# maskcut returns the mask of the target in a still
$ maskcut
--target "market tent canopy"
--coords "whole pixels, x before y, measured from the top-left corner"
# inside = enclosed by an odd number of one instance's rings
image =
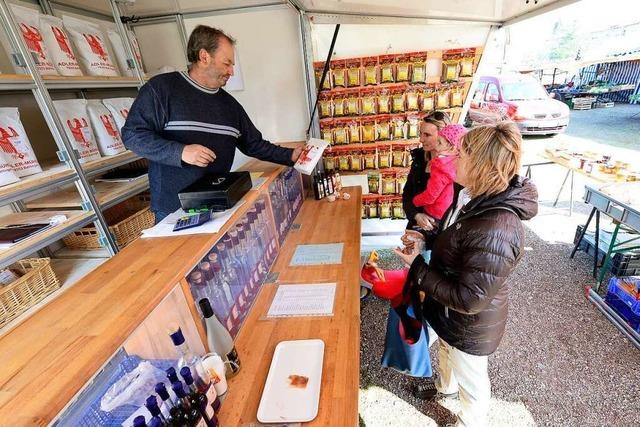
[[[123,14],[143,17],[211,12],[262,6],[289,4],[307,12],[317,14],[359,15],[404,18],[438,19],[480,22],[495,24],[509,24],[574,3],[579,0],[456,0],[449,1],[435,0],[418,0],[408,1],[386,0],[218,0],[214,2],[207,0],[131,0],[128,4],[123,1]],[[50,0],[54,4],[70,6],[99,13],[111,15],[109,2],[102,0]]]

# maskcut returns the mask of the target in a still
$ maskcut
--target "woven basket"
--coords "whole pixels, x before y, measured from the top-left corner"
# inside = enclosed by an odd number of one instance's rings
[[[129,199],[108,209],[104,213],[105,219],[109,225],[109,229],[114,237],[119,249],[123,248],[136,239],[141,235],[142,230],[152,227],[155,223],[155,218],[149,207],[149,194],[143,193],[134,198]],[[93,225],[75,231],[64,237],[63,241],[66,246],[73,249],[100,249],[102,246],[99,240],[99,233],[97,228]]]
[[[20,260],[8,268],[21,272],[22,276],[12,283],[4,286],[0,286],[0,328],[4,326],[57,289],[59,289],[61,285],[52,268],[51,267],[49,258],[34,258]]]

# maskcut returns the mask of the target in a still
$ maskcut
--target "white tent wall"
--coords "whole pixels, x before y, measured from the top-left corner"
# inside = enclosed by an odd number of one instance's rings
[[[186,58],[179,30],[176,21],[133,26],[133,30],[138,40],[142,57],[148,74],[153,75],[161,68],[165,66],[169,66],[181,71],[186,69]],[[159,37],[162,37],[162,42],[158,43]]]
[[[484,46],[490,27],[489,25],[457,25],[435,24],[430,25],[418,24],[341,24],[332,59],[336,59],[427,50],[451,49],[458,48]],[[324,61],[328,52],[335,27],[333,24],[315,24],[312,28],[314,51],[314,57],[316,61]]]

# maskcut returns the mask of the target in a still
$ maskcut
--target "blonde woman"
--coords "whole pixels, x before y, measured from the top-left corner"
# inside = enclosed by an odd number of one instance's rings
[[[517,175],[520,168],[521,148],[521,136],[516,125],[510,122],[494,125],[477,127],[469,131],[462,140],[457,172],[457,182],[465,187],[443,219],[443,230],[434,241],[429,265],[419,254],[406,255],[396,251],[410,267],[405,289],[410,290],[416,315],[428,322],[440,339],[438,377],[434,386],[440,395],[459,395],[461,406],[457,426],[485,426],[490,400],[490,383],[488,375],[488,356],[497,349],[505,330],[508,307],[508,278],[523,255],[524,231],[521,221],[530,219],[538,213],[537,189],[530,181]],[[434,393],[423,393],[423,398],[436,397]],[[428,392],[432,387],[425,383],[422,392]]]

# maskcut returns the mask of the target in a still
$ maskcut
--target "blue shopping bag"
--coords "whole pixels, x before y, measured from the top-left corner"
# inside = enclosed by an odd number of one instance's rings
[[[395,308],[390,308],[388,317],[387,330],[385,340],[385,348],[381,363],[383,367],[392,368],[404,374],[416,377],[432,377],[432,370],[429,349],[429,338],[426,330],[424,324],[420,324],[419,336],[418,340],[413,343],[407,339],[400,317]],[[407,314],[411,315],[410,307]]]

